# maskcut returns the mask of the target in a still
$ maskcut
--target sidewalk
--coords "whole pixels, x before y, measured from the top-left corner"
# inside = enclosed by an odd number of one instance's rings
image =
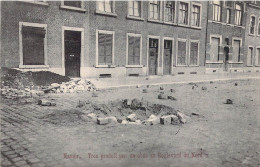
[[[152,76],[134,77],[112,78],[105,78],[87,79],[89,80],[99,89],[117,88],[136,87],[138,84],[141,88],[141,86],[152,85],[164,85],[179,84],[183,84],[192,82],[196,83],[201,82],[220,81],[233,80],[254,79],[260,79],[260,73],[224,73],[220,74],[213,74],[191,75],[187,75],[165,76]]]

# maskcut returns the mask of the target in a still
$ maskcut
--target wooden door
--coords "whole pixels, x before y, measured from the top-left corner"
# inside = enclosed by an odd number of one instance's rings
[[[158,39],[149,39],[149,75],[157,75],[157,69],[158,53]]]
[[[172,54],[172,41],[164,41],[164,51],[163,66],[163,74],[165,75],[169,75],[171,74],[171,70]]]
[[[65,31],[65,74],[66,76],[75,77],[80,77],[80,65],[81,47],[81,32],[71,31]]]

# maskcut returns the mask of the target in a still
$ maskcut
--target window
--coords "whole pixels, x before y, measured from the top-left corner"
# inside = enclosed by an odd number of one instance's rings
[[[241,58],[240,57],[240,52],[241,52],[240,48],[241,44],[241,40],[234,40],[233,43],[233,52],[232,61],[235,62],[240,62]]]
[[[98,65],[113,65],[113,61],[114,47],[113,49],[114,41],[114,32],[106,31],[98,31],[97,37],[98,43]]]
[[[164,12],[165,10],[164,17],[164,21],[169,22],[174,22],[175,16],[175,2],[173,1],[165,1],[165,8]]]
[[[137,17],[141,17],[141,1],[132,0],[134,1],[129,1],[128,4],[128,15],[131,16]]]
[[[45,65],[46,63],[46,42],[47,44],[46,31],[47,25],[41,24],[20,22],[19,25],[21,31],[20,35],[21,39],[20,41],[20,45],[21,51],[20,49],[21,59],[20,64],[21,66],[26,65]]]
[[[127,65],[141,65],[140,59],[141,53],[141,35],[135,34],[133,35],[128,35],[127,50],[128,50],[127,57]]]
[[[103,0],[101,1],[97,1],[97,10],[102,12],[113,13],[114,13],[114,8],[113,4],[114,6],[114,1],[108,0]]]
[[[194,26],[199,27],[200,25],[200,14],[201,10],[200,12],[200,6],[194,5],[192,7],[192,26]]]
[[[258,34],[260,37],[260,17],[258,20]]]
[[[249,47],[247,59],[247,64],[248,66],[252,66],[253,64],[253,47]]]
[[[250,34],[254,34],[255,28],[255,21],[256,23],[255,18],[256,17],[252,16],[250,18],[250,24],[249,29],[250,27],[249,32]]]
[[[199,42],[195,42],[191,41],[190,46],[190,65],[198,65],[198,53],[199,49],[198,51],[199,47]]]
[[[257,61],[256,60],[256,65],[258,65],[259,67],[260,63],[260,48],[257,48],[257,52],[256,55],[257,53],[256,57]]]
[[[179,13],[179,23],[181,24],[188,25],[188,3],[182,2],[180,2]]]
[[[216,37],[212,37],[211,40],[211,52],[210,57],[212,62],[218,62],[220,60],[219,57],[219,52],[220,48],[219,50],[220,44],[220,38]]]
[[[236,4],[235,7],[235,25],[242,25],[242,5],[240,4]]]
[[[177,65],[186,65],[186,40],[178,40],[178,46],[177,46],[178,48],[177,53],[178,51],[177,56]]]
[[[231,24],[231,9],[229,8],[227,8],[227,24]]]
[[[150,1],[149,4],[149,18],[152,19],[156,20],[160,20],[160,1]]]
[[[213,21],[217,21],[220,22],[221,20],[221,2],[219,1],[213,1]]]
[[[79,8],[83,7],[82,6],[82,1],[65,1],[63,2],[65,6],[69,6]]]

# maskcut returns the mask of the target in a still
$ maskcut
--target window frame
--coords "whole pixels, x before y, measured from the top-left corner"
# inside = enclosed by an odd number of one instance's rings
[[[178,25],[185,26],[189,26],[190,24],[190,2],[186,1],[180,1],[178,2],[177,0],[178,4]],[[180,23],[180,16],[179,18],[180,7],[181,3],[186,3],[188,5],[187,10],[188,14],[187,15],[187,24]]]
[[[142,20],[143,21],[144,20],[143,17],[143,1],[133,0],[136,1],[140,2],[140,9],[139,13],[140,11],[140,16],[135,16],[129,15],[129,2],[134,2],[132,1],[128,1],[127,4],[127,18],[129,19]]]
[[[222,7],[223,7],[222,1],[218,0],[220,4],[219,5],[214,3],[214,1],[212,1],[212,21],[215,22],[221,22],[222,20],[222,9],[223,11]],[[219,20],[215,20],[214,18],[215,14],[214,16],[215,12],[214,14],[215,9],[214,11],[214,6],[219,6],[220,10],[219,15],[220,13]]]
[[[188,60],[189,58],[188,62],[188,66],[193,67],[198,67],[199,65],[199,59],[200,45],[200,41],[198,40],[191,40],[193,39],[189,40],[189,56]],[[191,65],[190,62],[191,58],[190,60],[191,56],[191,43],[197,43],[198,45],[198,50],[197,57],[198,55],[197,60],[197,64],[195,65]]]
[[[222,46],[222,35],[215,34],[211,34],[210,37],[210,47],[212,43],[212,38],[219,38],[219,46]],[[206,63],[221,64],[223,63],[223,60],[214,61],[210,60],[207,60]],[[218,54],[222,53],[220,52],[220,50]],[[210,57],[211,59],[211,55],[210,53]],[[211,51],[210,52],[211,54]]]
[[[174,2],[174,14],[173,12],[174,16],[172,23],[171,21],[166,21],[165,18],[166,4],[167,1],[163,1],[163,19],[164,23],[169,24],[176,24],[177,16],[177,1],[172,1],[170,2]]]
[[[256,21],[256,16],[254,15],[250,15],[249,24],[249,35],[253,35],[254,36],[255,35]],[[255,19],[254,31],[255,32],[251,33],[251,18],[254,17]]]
[[[259,60],[260,59],[260,46],[258,46],[256,47],[255,66],[260,67],[260,62],[259,62],[260,60]],[[258,51],[259,50],[259,52]],[[258,55],[259,54],[259,55]],[[258,63],[259,62],[259,63]]]
[[[233,54],[234,52],[232,52],[232,61],[229,60],[228,62],[231,63],[243,63],[243,59],[241,59],[241,56],[243,56],[242,51],[243,50],[240,50],[239,55],[239,61],[235,62],[237,61],[233,61]],[[243,45],[242,44],[243,41],[241,37],[232,37],[232,48],[234,45],[234,41],[240,41],[240,48],[238,49],[242,48]],[[234,51],[234,49],[232,50]]]
[[[95,14],[105,15],[115,17],[117,17],[117,15],[115,11],[115,0],[108,0],[112,2],[112,12],[109,12],[98,10],[98,2],[106,2],[103,0],[100,1],[96,1],[96,10]]]
[[[64,4],[64,0],[62,0],[61,3],[60,8],[63,9],[72,10],[82,12],[86,12],[85,6],[84,5],[84,1],[83,0],[79,0],[81,1],[81,7],[80,8],[78,7],[69,6]]]
[[[260,37],[260,16],[258,19],[257,32],[257,36]]]
[[[124,66],[129,67],[140,67],[144,66],[142,64],[142,34],[127,33],[126,36],[126,65]],[[128,56],[129,41],[129,37],[140,37],[140,56],[139,65],[129,65],[128,62],[128,58],[129,54]]]
[[[49,68],[47,56],[47,24],[34,23],[28,22],[19,22],[19,53],[20,61],[19,68]],[[23,26],[27,26],[40,28],[44,28],[44,29],[46,32],[44,39],[44,65],[24,65],[23,62],[23,39],[22,30]]]
[[[254,46],[250,45],[248,47],[247,58],[247,62],[246,66],[249,67],[253,67],[254,63],[253,61],[254,59]],[[252,64],[249,65],[248,63],[248,59],[249,53],[250,48],[252,48],[252,55],[251,60]]]
[[[242,26],[243,18],[243,4],[236,2],[234,6],[235,17],[234,20],[234,25],[238,26]],[[237,16],[237,12],[240,11],[241,12],[240,15],[241,13],[240,18],[240,24],[237,24],[236,22]],[[236,5],[240,5],[241,6],[241,10],[237,10],[236,7]]]
[[[101,30],[97,29],[96,32],[96,67],[105,67],[103,68],[115,67],[114,55],[115,49],[114,50],[115,44],[115,31],[103,30]],[[99,65],[98,58],[99,60],[99,47],[98,49],[99,42],[98,37],[99,33],[105,34],[109,34],[111,35],[112,33],[112,39],[113,37],[112,42],[112,61],[111,65]]]
[[[148,3],[148,11],[147,9],[148,13],[148,21],[157,22],[161,22],[162,18],[162,10],[163,12],[162,7],[162,1],[160,0],[158,0],[159,4],[159,10],[160,10],[158,14],[159,14],[159,15],[158,19],[154,19],[150,17],[150,5],[152,1],[149,0]]]
[[[199,15],[200,19],[199,26],[192,25],[192,20],[191,21],[191,27],[197,28],[201,28],[201,24],[202,14],[202,5],[203,4],[199,3],[192,2],[191,7],[191,12],[190,12],[192,16],[193,12],[192,9],[193,11],[193,6],[199,6],[200,10],[200,17]],[[190,18],[192,19],[192,17]]]
[[[187,60],[189,56],[188,53],[189,55],[188,48],[188,39],[181,38],[177,38],[176,43],[176,64],[175,62],[176,67],[187,67],[188,65],[188,60]],[[185,65],[179,65],[178,62],[178,43],[179,41],[187,43],[186,44],[186,50],[185,61]]]

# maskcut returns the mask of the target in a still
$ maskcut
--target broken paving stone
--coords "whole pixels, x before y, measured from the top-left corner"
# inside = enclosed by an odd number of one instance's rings
[[[171,124],[172,117],[170,116],[172,115],[168,115],[166,116],[162,116],[160,119],[160,123],[164,125],[168,125]]]
[[[207,90],[207,87],[202,86],[204,87],[200,88],[203,90]]]
[[[138,119],[137,118],[136,114],[130,114],[126,119],[127,121],[134,122]]]
[[[185,124],[186,123],[188,118],[185,114],[178,112],[177,111],[177,116],[179,119],[181,123]]]
[[[117,120],[116,117],[112,116],[111,117],[107,117],[109,123],[112,123],[115,124],[119,122]]]
[[[172,96],[168,96],[168,99],[173,100],[178,100],[176,98]]]
[[[178,125],[180,122],[178,117],[174,115],[172,115],[171,119],[172,117],[171,123],[174,125]]]
[[[233,101],[231,99],[227,99],[225,104],[233,104]]]
[[[105,125],[109,123],[109,119],[107,118],[97,118],[97,124],[101,125]]]
[[[148,93],[148,89],[143,89],[143,93]]]
[[[158,99],[167,99],[169,97],[165,94],[160,93],[158,96]]]
[[[97,115],[93,113],[91,113],[87,115],[87,117],[93,120],[97,120]]]
[[[159,117],[156,116],[152,114],[149,118],[150,119],[145,120],[144,123],[146,125],[155,125],[160,123],[160,121]]]

